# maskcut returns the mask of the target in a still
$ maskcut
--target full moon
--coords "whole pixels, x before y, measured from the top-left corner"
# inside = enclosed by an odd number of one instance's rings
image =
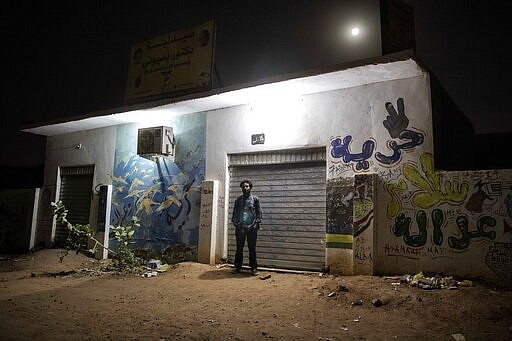
[[[358,36],[360,32],[358,27],[353,27],[351,30],[351,34],[354,36]]]

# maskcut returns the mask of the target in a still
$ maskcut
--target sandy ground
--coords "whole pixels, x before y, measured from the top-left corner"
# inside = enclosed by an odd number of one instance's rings
[[[374,276],[335,276],[320,274],[302,274],[261,271],[259,276],[252,276],[246,271],[234,276],[228,266],[211,266],[195,263],[180,263],[153,277],[107,274],[96,271],[102,264],[83,255],[69,254],[61,264],[58,257],[60,250],[49,249],[22,256],[2,257],[0,263],[0,340],[301,340],[463,340],[510,340],[512,336],[512,290],[478,285],[451,290],[445,289],[427,290],[405,284],[395,285],[396,279]],[[376,306],[371,303],[378,298],[383,305]]]

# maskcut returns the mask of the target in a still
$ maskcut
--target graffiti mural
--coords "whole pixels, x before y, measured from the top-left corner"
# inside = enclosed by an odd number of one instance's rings
[[[353,139],[353,135],[347,135],[343,137],[332,137],[330,143],[330,153],[333,159],[338,160],[331,167],[330,172],[343,172],[343,168],[352,170],[354,173],[367,172],[374,163],[371,159],[373,157],[378,164],[384,167],[388,167],[400,163],[404,151],[409,152],[424,142],[425,133],[413,128],[409,128],[409,120],[405,113],[405,106],[403,97],[397,100],[397,108],[390,102],[385,103],[385,108],[388,114],[382,123],[392,140],[387,140],[385,144],[391,152],[374,152],[377,148],[377,143],[375,139],[371,138],[364,141],[360,152],[353,151],[351,145]],[[336,166],[339,163],[344,166]]]
[[[151,254],[177,254],[177,248],[181,258],[194,260],[197,256],[200,197],[200,187],[204,177],[205,115],[197,114],[178,118],[172,125],[175,129],[177,142],[175,162],[161,156],[153,161],[136,155],[136,128],[132,125],[119,126],[118,130],[114,168],[112,178],[113,190],[111,224],[128,224],[133,215],[140,219],[140,225],[134,234],[135,247]]]
[[[335,158],[340,158],[346,165],[352,162],[356,163],[354,169],[357,171],[368,170],[370,165],[368,160],[373,154],[375,147],[375,142],[372,140],[367,140],[363,143],[361,152],[357,153],[352,153],[350,146],[352,139],[352,135],[348,135],[342,138],[337,137],[331,140],[331,156]]]
[[[395,258],[394,266],[399,266],[401,258],[406,262],[416,262],[413,268],[437,268],[432,261],[442,259],[444,265],[451,269],[459,267],[461,263],[470,263],[460,271],[481,273],[490,271],[500,278],[512,278],[509,264],[512,241],[512,171],[447,172],[436,170],[427,134],[428,128],[419,124],[419,128],[414,126],[414,119],[419,114],[407,115],[405,98],[401,97],[394,102],[386,102],[383,108],[382,126],[376,125],[374,129],[361,135],[351,132],[330,138],[329,151],[331,156],[328,171],[328,189],[327,232],[337,236],[347,233],[352,228],[354,260],[357,264],[371,264],[376,254]],[[367,189],[377,184],[370,176],[374,174],[378,175],[378,194],[375,198],[367,197]],[[352,188],[335,185],[335,181],[349,183],[352,176],[356,176],[356,185]],[[365,233],[375,225],[379,228],[379,233]],[[353,210],[353,220],[349,218],[349,209]],[[373,241],[369,236],[377,236],[381,239]],[[334,242],[327,247],[338,247]],[[372,244],[378,248],[372,252]]]
[[[354,230],[353,237],[353,253],[354,271],[357,273],[361,272],[364,273],[372,272],[373,259],[374,207],[374,181],[376,178],[374,175],[364,174],[355,176],[355,189],[356,195],[353,201]]]
[[[402,160],[403,152],[411,152],[418,146],[423,144],[425,134],[416,128],[409,127],[410,121],[406,114],[404,99],[399,97],[395,106],[391,102],[387,102],[382,106],[383,118],[380,138],[375,137],[365,137],[359,150],[352,145],[355,138],[361,137],[350,134],[342,136],[332,137],[330,141],[330,151],[331,161],[329,167],[329,179],[327,188],[327,241],[334,239],[335,234],[339,240],[341,235],[357,237],[373,224],[374,214],[373,199],[367,196],[368,189],[373,192],[370,183],[363,182],[358,188],[339,186],[339,179],[353,179],[348,177],[352,174],[362,175],[371,171],[386,170],[391,173],[399,166]],[[379,150],[379,144],[387,147],[391,151]],[[345,245],[350,245],[352,241],[343,236]],[[333,247],[340,244],[328,242],[327,247]]]
[[[373,222],[374,217],[373,190],[373,182],[365,175],[356,177],[355,190],[356,195],[353,201],[354,230],[353,236],[358,237],[363,232],[370,227]]]
[[[458,260],[463,252],[466,258],[481,255],[486,259],[480,259],[480,268],[484,264],[500,277],[512,278],[509,267],[506,262],[510,259],[512,235],[510,226],[511,172],[490,171],[470,172],[443,172],[435,170],[433,156],[429,153],[422,153],[417,162],[407,162],[402,165],[400,175],[391,179],[385,180],[382,187],[389,196],[386,208],[386,216],[391,219],[390,232],[395,238],[395,243],[386,243],[382,250],[385,255],[419,260],[446,257]],[[472,265],[478,269],[478,259],[474,259]],[[485,248],[489,248],[487,254],[482,253]]]
[[[494,205],[498,202],[497,197],[503,194],[503,190],[508,189],[508,185],[502,185],[498,182],[484,184],[480,178],[474,186],[475,191],[469,196],[469,181],[458,180],[455,176],[450,179],[443,179],[442,173],[435,171],[433,161],[433,156],[427,152],[420,156],[418,165],[407,163],[402,166],[403,177],[396,180],[385,183],[384,188],[388,193],[390,197],[387,207],[387,216],[394,219],[392,233],[398,237],[402,237],[406,245],[416,247],[425,245],[427,236],[427,228],[431,231],[433,245],[443,245],[447,216],[451,216],[450,223],[452,236],[448,237],[447,241],[450,248],[458,250],[466,249],[473,238],[495,240],[497,220],[490,215],[471,216],[477,213],[481,213],[483,202],[494,198]],[[411,236],[412,213],[414,214],[418,233]],[[427,214],[424,209],[432,208],[430,221],[428,224]],[[505,207],[507,195],[502,203]],[[483,188],[493,188],[491,191]],[[506,208],[500,211],[506,212]]]
[[[388,147],[394,152],[390,155],[386,155],[382,153],[378,152],[375,154],[375,158],[382,164],[389,165],[398,163],[401,159],[402,151],[406,151],[412,149],[417,146],[422,144],[424,140],[424,135],[423,133],[408,129],[409,120],[405,114],[405,107],[403,98],[399,98],[397,101],[397,109],[395,109],[392,103],[388,102],[385,105],[388,115],[383,122],[384,127],[386,128],[391,138],[395,139],[397,138],[401,141],[406,141],[402,143],[398,143],[394,140],[388,140]]]
[[[512,243],[496,243],[490,247],[485,260],[487,265],[497,274],[501,277],[509,279],[512,279]]]
[[[455,182],[447,180],[443,183],[440,174],[436,172],[434,166],[433,155],[429,153],[423,153],[420,157],[421,170],[413,165],[409,164],[404,164],[402,169],[405,177],[409,182],[417,188],[411,199],[414,205],[421,208],[429,208],[441,202],[449,202],[455,204],[460,204],[465,200],[468,192],[468,184]]]
[[[465,208],[472,213],[479,213],[483,212],[485,206],[492,206],[496,198],[503,196],[503,190],[508,190],[506,185],[502,187],[502,185],[499,181],[485,182],[480,180],[474,185],[475,191],[466,203]],[[505,199],[505,204],[507,208],[507,213],[510,218],[510,193]]]
[[[353,201],[355,194],[353,183],[353,179],[337,179],[328,181],[326,187],[327,197],[326,208],[327,212],[326,241],[327,247],[338,248],[352,248],[353,224]]]

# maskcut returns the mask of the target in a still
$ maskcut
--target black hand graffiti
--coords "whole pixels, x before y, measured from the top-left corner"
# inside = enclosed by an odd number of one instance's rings
[[[403,130],[407,129],[409,121],[405,115],[404,102],[403,98],[399,98],[397,101],[398,114],[392,103],[388,102],[385,105],[386,109],[389,114],[383,122],[384,127],[388,130],[389,133],[392,138],[397,138]]]

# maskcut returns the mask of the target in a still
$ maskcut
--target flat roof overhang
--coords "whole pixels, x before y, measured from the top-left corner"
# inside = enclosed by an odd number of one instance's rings
[[[39,123],[21,128],[21,131],[40,135],[49,136],[64,134],[122,124],[141,122],[142,119],[151,120],[153,116],[161,115],[164,110],[166,114],[179,115],[208,111],[252,103],[255,98],[263,98],[267,96],[275,96],[290,95],[299,96],[354,87],[367,84],[414,77],[425,74],[425,68],[421,66],[410,49],[394,54],[347,63],[330,69],[319,69],[307,72],[270,78],[256,82],[230,87],[216,89],[206,92],[192,94],[175,98],[169,98],[122,107],[46,122]]]

